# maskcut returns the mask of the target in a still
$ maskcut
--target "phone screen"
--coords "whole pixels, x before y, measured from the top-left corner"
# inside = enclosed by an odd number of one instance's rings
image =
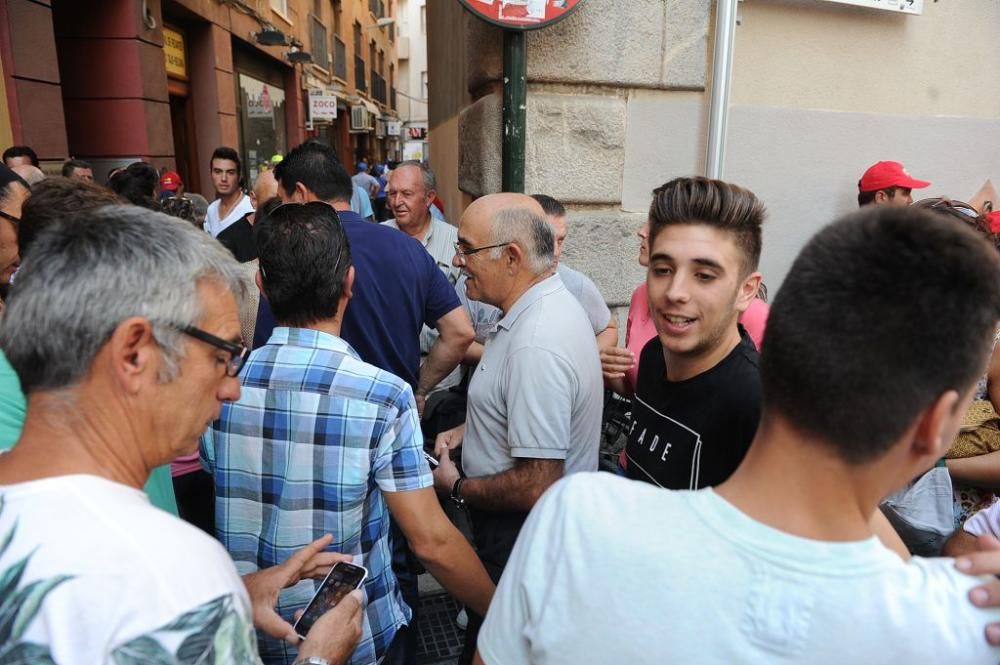
[[[355,589],[359,588],[367,576],[367,570],[363,567],[339,561],[331,570],[307,606],[303,614],[294,626],[296,633],[303,639],[317,620],[330,609],[336,605],[342,598]]]

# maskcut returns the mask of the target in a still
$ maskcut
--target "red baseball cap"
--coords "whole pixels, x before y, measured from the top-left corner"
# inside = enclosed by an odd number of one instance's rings
[[[160,186],[162,190],[175,191],[183,184],[178,173],[172,171],[168,171],[163,174],[160,179]]]
[[[866,170],[858,184],[859,192],[870,192],[895,187],[900,187],[910,189],[921,189],[929,186],[931,182],[915,179],[909,174],[901,163],[893,161],[880,161]]]

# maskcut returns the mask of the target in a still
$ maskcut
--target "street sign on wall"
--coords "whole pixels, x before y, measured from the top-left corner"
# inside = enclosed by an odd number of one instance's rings
[[[483,20],[507,29],[520,30],[531,30],[541,28],[560,20],[572,12],[584,0],[459,0],[467,9]]]
[[[922,14],[924,0],[828,0],[826,1],[864,7],[919,15]]]

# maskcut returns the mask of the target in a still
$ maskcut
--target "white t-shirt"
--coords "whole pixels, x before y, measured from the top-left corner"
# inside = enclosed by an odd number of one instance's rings
[[[244,193],[238,204],[232,208],[228,215],[224,219],[220,219],[220,215],[221,199],[217,199],[211,202],[207,208],[206,219],[204,225],[204,229],[214,237],[216,237],[231,224],[237,221],[247,214],[254,211],[254,209],[249,196]]]
[[[981,581],[958,573],[951,559],[914,559],[908,565],[872,537],[864,541],[832,543],[799,538],[754,521],[709,489],[692,492],[671,491],[605,474],[577,474],[561,481],[538,502],[521,532],[479,635],[478,647],[486,665],[522,664],[725,664],[892,665],[998,663],[1000,650],[986,644],[984,625],[1000,620],[1000,610],[978,610],[967,600],[967,590]]]
[[[0,649],[16,644],[33,652],[25,662],[44,662],[43,653],[60,665],[138,662],[221,663],[259,663],[249,599],[233,564],[219,543],[195,528],[154,507],[142,491],[91,475],[70,475],[0,487],[0,626],[17,610],[3,605],[18,592],[20,615],[13,634]],[[11,584],[8,576],[24,565],[23,575]]]

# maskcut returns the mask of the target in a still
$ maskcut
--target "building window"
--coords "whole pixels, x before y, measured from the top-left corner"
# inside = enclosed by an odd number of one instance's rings
[[[333,0],[334,33],[338,37],[343,35],[342,28],[342,5],[341,0]]]
[[[283,16],[281,17],[288,18],[288,0],[270,0],[271,9],[277,12]]]
[[[362,31],[360,23],[356,21],[353,28],[354,38],[354,52],[356,57],[361,58],[363,53],[363,48]]]
[[[324,70],[330,70],[330,65],[327,43],[327,34],[325,25],[318,15],[311,16],[311,37],[313,62]]]
[[[347,66],[346,45],[336,34],[333,39],[334,51],[333,55],[334,67],[334,75],[343,80],[347,81]]]
[[[428,98],[428,85],[427,72],[422,70],[421,75],[421,91],[422,101],[426,101]]]

